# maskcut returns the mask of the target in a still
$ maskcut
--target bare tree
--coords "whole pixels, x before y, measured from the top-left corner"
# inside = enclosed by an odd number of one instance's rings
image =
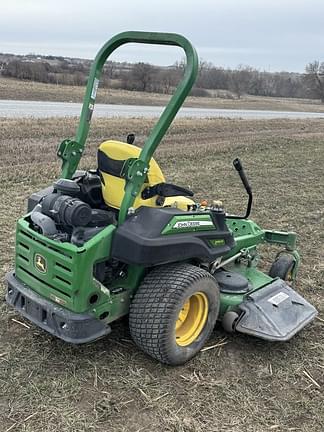
[[[251,76],[253,72],[252,68],[248,66],[239,65],[237,69],[230,72],[229,89],[232,91],[236,94],[238,99],[240,99],[243,93],[244,93],[248,92],[249,86],[251,80]]]
[[[324,103],[324,62],[320,63],[319,61],[315,60],[307,65],[305,69],[306,71],[304,77],[304,81],[311,96],[315,97],[321,100],[322,103]]]
[[[204,87],[205,87],[205,85],[208,80],[208,76],[213,66],[212,63],[206,61],[202,59],[199,62],[198,77],[196,82],[196,86],[201,88]]]
[[[150,85],[152,81],[155,68],[151,65],[147,63],[140,62],[135,64],[134,63],[131,74],[131,80],[132,80],[138,83],[138,90],[143,91],[148,91]]]
[[[162,69],[156,76],[157,85],[156,85],[155,89],[166,94],[171,94],[172,90],[176,85],[179,80],[178,74],[175,68],[170,68],[168,69]]]
[[[181,60],[182,61],[176,61],[173,66],[174,66],[175,70],[177,70],[180,77],[184,73],[186,66],[186,61],[184,56]]]
[[[108,73],[107,74],[108,78],[113,79],[115,78],[115,73],[117,68],[116,67],[116,63],[112,61],[108,61],[105,66],[104,71]]]
[[[199,74],[192,95],[199,96],[220,95],[220,97],[233,97],[233,95],[239,99],[245,93],[257,96],[313,98],[317,98],[324,102],[324,63],[316,61],[307,65],[305,74],[283,72],[275,72],[261,71],[248,66],[240,66],[236,69],[226,69],[201,60],[199,64]],[[41,56],[34,54],[24,56],[3,54],[0,53],[0,75],[14,78],[60,84],[85,85],[91,62],[88,60],[72,59],[55,56]],[[129,63],[108,62],[105,66],[101,79],[101,87],[110,87],[141,91],[153,91],[167,94],[172,93],[177,83],[181,80],[186,66],[185,58],[169,67],[152,66],[146,63],[138,63],[134,65]],[[216,90],[211,93],[207,90]]]

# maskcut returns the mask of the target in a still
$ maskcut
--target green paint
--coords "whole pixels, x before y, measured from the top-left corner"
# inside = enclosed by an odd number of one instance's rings
[[[219,313],[218,320],[221,320],[223,316],[227,311],[235,309],[242,303],[244,299],[244,295],[240,294],[235,294],[237,295],[230,294],[220,293],[220,309]]]
[[[104,286],[92,276],[94,264],[109,259],[112,237],[116,226],[110,225],[87,242],[81,248],[69,243],[60,243],[47,238],[29,228],[29,223],[23,218],[17,222],[16,245],[16,277],[44,297],[71,311],[78,313],[88,312],[98,317],[104,312],[110,312],[106,321],[110,322],[128,313],[130,298],[138,286],[144,274],[144,268],[137,266],[128,266],[123,277],[115,279],[111,285]],[[42,273],[36,268],[34,257],[40,254],[46,261],[47,269],[46,273]],[[94,303],[90,303],[94,295],[99,299]]]
[[[108,323],[112,322],[128,313],[131,300],[144,276],[145,268],[138,266],[128,266],[126,270],[126,276],[116,279],[107,287],[102,284],[98,281],[95,281],[102,291],[108,290],[111,296],[105,300],[107,301],[101,303],[92,310],[93,314],[98,317],[105,312],[110,313],[104,321]]]
[[[93,268],[94,264],[108,258],[110,253],[112,236],[116,226],[110,225],[90,240],[83,247],[78,247],[70,243],[62,243],[48,239],[30,228],[28,222],[24,219],[20,219],[17,224],[16,241],[16,276],[44,297],[55,301],[71,311],[82,313],[93,309],[93,305],[89,303],[90,296],[97,294],[99,301],[96,305],[106,301],[107,295],[100,291],[93,281]],[[37,253],[46,259],[47,267],[46,273],[40,273],[34,263],[34,257]]]
[[[226,222],[229,230],[231,231],[235,239],[235,246],[224,258],[228,258],[236,254],[241,250],[247,248],[252,247],[263,242],[265,238],[264,231],[254,222],[250,220],[244,219],[237,219],[227,218]]]
[[[292,270],[292,281],[295,281],[297,277],[298,271],[300,266],[301,260],[300,256],[297,250],[293,250],[291,251],[290,252],[293,257],[294,257],[295,263],[295,264]]]
[[[287,250],[291,251],[295,250],[297,237],[296,233],[292,232],[285,232],[265,230],[264,232],[265,234],[265,241],[269,243],[285,245]]]
[[[226,270],[235,272],[240,274],[246,278],[251,286],[249,293],[259,289],[272,282],[272,278],[266,274],[258,270],[254,267],[247,267],[246,265],[240,264],[231,263],[230,265],[226,266]],[[244,299],[248,294],[227,294],[221,293],[221,302],[219,319],[221,319],[225,312],[229,310],[237,308]]]

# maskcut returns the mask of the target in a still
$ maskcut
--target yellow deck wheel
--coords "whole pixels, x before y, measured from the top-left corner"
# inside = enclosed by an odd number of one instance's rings
[[[175,328],[176,343],[180,346],[187,346],[194,342],[200,335],[205,325],[208,315],[209,304],[207,296],[202,292],[196,292],[187,299],[179,313]]]

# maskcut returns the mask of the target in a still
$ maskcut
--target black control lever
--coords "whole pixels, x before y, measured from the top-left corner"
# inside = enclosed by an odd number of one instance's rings
[[[237,158],[233,161],[233,165],[239,174],[239,175],[244,186],[248,194],[249,194],[252,192],[251,187],[249,183],[245,173],[241,162],[239,158]]]
[[[248,218],[251,212],[253,198],[252,189],[247,178],[245,173],[241,162],[239,158],[236,158],[233,162],[234,167],[238,173],[246,191],[248,195],[248,203],[246,213],[244,216],[234,216],[234,218],[241,219],[243,219]]]

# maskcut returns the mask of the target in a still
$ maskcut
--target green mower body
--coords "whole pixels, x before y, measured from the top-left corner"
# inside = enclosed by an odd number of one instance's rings
[[[290,283],[295,280],[299,265],[295,234],[262,229],[247,217],[226,215],[221,203],[201,206],[193,201],[185,210],[175,205],[163,206],[165,198],[190,193],[182,188],[164,183],[145,186],[150,170],[150,161],[155,150],[190,90],[197,76],[198,64],[196,52],[189,42],[180,35],[154,33],[126,32],[113,37],[98,53],[90,73],[78,131],[74,140],[64,140],[59,147],[58,156],[63,160],[61,180],[49,187],[32,195],[28,203],[28,213],[17,222],[15,269],[7,275],[8,288],[6,298],[8,303],[35,324],[67,342],[84,343],[98,339],[111,332],[111,323],[130,313],[131,333],[136,343],[146,352],[160,361],[171,364],[181,364],[198,352],[207,340],[216,321],[221,321],[227,331],[237,331],[273,341],[289,339],[314,318],[317,310],[291,288]],[[116,174],[124,180],[124,190],[120,208],[111,208],[103,200],[100,191],[105,185],[100,170],[84,173],[76,172],[87,138],[102,68],[109,54],[121,45],[128,42],[176,45],[183,48],[187,57],[187,65],[183,79],[145,143],[138,157],[126,159]],[[282,245],[284,252],[277,257],[268,275],[258,269],[258,246],[263,243]],[[135,199],[140,196],[145,200],[157,196],[157,205],[133,207]],[[236,167],[250,196],[249,209],[252,202],[252,194],[240,162]]]

